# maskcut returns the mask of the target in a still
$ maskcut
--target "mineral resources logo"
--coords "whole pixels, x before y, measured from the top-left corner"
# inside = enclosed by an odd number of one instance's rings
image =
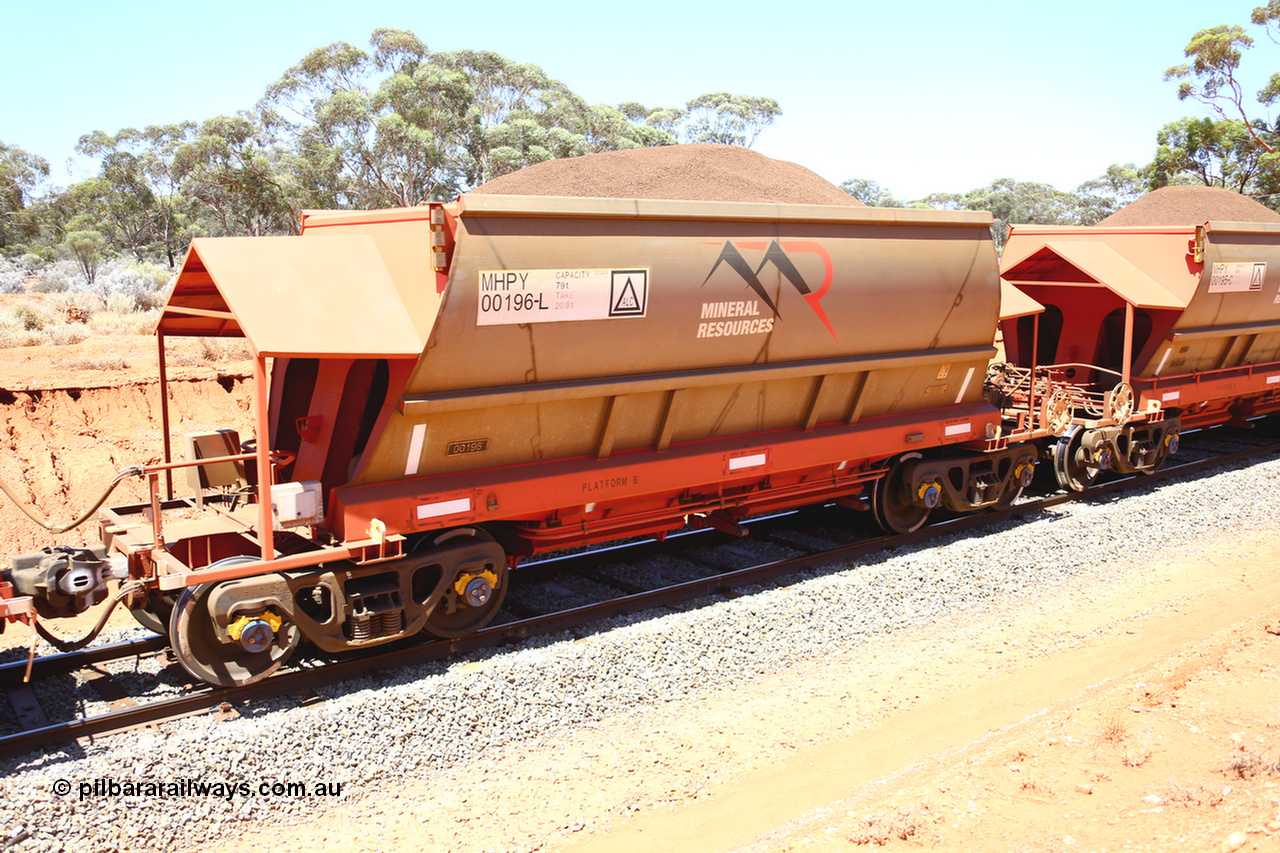
[[[838,339],[820,303],[829,289],[833,279],[833,265],[825,248],[813,241],[759,241],[725,241],[718,257],[704,281],[704,287],[722,264],[733,270],[760,299],[749,301],[707,302],[703,304],[697,337],[718,337],[767,333],[772,331],[775,319],[781,319],[781,315],[759,275],[770,265],[800,294],[834,339]],[[815,291],[804,278],[791,257],[791,253],[816,255],[823,262],[824,274],[822,283]],[[773,318],[732,320],[725,322],[704,322],[711,318],[756,316],[761,314],[759,306],[761,301],[771,310]],[[763,252],[758,264],[753,266],[744,253]]]

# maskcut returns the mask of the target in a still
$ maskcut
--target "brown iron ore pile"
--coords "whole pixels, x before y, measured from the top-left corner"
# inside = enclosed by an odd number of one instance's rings
[[[798,164],[775,160],[742,147],[710,144],[692,144],[632,149],[543,162],[494,179],[473,189],[475,194],[663,199],[766,203],[865,206],[860,201]]]
[[[1208,221],[1267,222],[1280,222],[1280,214],[1241,194],[1220,188],[1204,186],[1168,186],[1145,195],[1098,223],[1098,227],[1117,226],[1169,226],[1201,225]]]

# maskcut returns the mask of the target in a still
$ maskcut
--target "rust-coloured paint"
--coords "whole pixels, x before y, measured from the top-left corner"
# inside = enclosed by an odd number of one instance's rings
[[[334,502],[330,524],[347,535],[365,525],[369,510],[355,511],[351,489],[377,494],[382,484],[410,478],[423,496],[407,516],[402,508],[384,521],[394,530],[414,530],[483,519],[578,514],[590,503],[602,513],[609,494],[555,494],[538,485],[545,463],[571,459],[589,471],[624,453],[630,464],[660,465],[673,447],[714,439],[760,442],[749,436],[843,424],[856,442],[855,421],[981,402],[981,378],[990,354],[1000,290],[985,216],[934,212],[677,202],[463,196],[451,221],[448,282],[424,352],[401,390],[397,412],[379,423],[351,486]],[[463,500],[477,471],[523,484],[538,500],[501,497],[494,512],[486,495]],[[382,222],[335,214],[325,220],[325,233],[372,232]],[[904,436],[897,442],[851,460],[892,453],[909,445]],[[706,485],[685,469],[683,488]],[[668,502],[674,483],[662,486],[660,502]],[[964,439],[981,436],[980,423]]]
[[[641,200],[463,196],[454,204],[375,212],[306,212],[299,237],[196,242],[157,329],[161,334],[243,334],[260,357],[273,356],[269,392],[259,389],[257,422],[278,459],[271,467],[260,447],[258,477],[322,482],[329,530],[344,553],[306,553],[203,573],[177,571],[183,560],[162,553],[159,561],[176,575],[165,588],[335,559],[367,546],[372,530],[391,537],[484,522],[515,555],[640,532],[661,535],[699,512],[773,509],[859,493],[884,470],[878,463],[906,450],[963,445],[980,454],[999,424],[999,412],[981,397],[1000,306],[1000,281],[986,213]]]
[[[1184,425],[1227,420],[1226,409],[1241,399],[1249,399],[1248,414],[1275,410],[1280,357],[1280,225],[1259,223],[1208,222],[1202,226],[1113,228],[1012,226],[1002,261],[1002,279],[1046,307],[1039,317],[1039,357],[1033,359],[1031,340],[1037,319],[1027,316],[1004,323],[1004,338],[1010,360],[1018,364],[1089,364],[1120,371],[1127,365],[1139,412],[1162,408],[1183,411]],[[1218,417],[1201,418],[1192,409],[1217,411]],[[1213,404],[1220,400],[1230,401],[1226,407]]]

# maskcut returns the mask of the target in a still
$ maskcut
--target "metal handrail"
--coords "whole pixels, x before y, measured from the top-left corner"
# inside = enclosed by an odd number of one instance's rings
[[[1115,377],[1118,384],[1123,381],[1123,373],[1097,365],[1080,363],[1067,363],[1037,366],[1033,369],[1005,363],[993,376],[989,375],[988,383],[997,389],[1007,403],[1002,406],[1006,413],[1018,413],[1013,416],[1032,431],[1049,428],[1043,406],[1037,403],[1047,402],[1056,395],[1064,395],[1072,410],[1090,418],[1099,419],[1106,417],[1108,396],[1113,389],[1108,387],[1097,390],[1100,383],[1086,383],[1069,381],[1067,374],[1073,371],[1090,371]]]

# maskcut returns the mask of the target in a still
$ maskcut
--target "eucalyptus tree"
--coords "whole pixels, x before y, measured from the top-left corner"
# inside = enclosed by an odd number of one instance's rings
[[[468,118],[474,97],[465,74],[432,62],[428,47],[409,31],[378,28],[371,37],[372,54],[343,41],[313,50],[269,87],[259,105],[266,127],[288,140],[300,162],[296,170],[307,206],[342,207],[404,206],[454,194],[465,177]]]
[[[74,258],[86,277],[88,284],[92,286],[95,281],[97,271],[104,257],[107,242],[104,236],[96,230],[77,230],[66,234],[62,245]]]
[[[152,243],[155,235],[155,220],[158,204],[137,155],[130,151],[117,147],[117,140],[99,132],[82,137],[76,149],[79,153],[101,156],[99,175],[95,182],[98,189],[95,210],[102,236],[121,251],[131,253],[139,260],[145,259],[147,245]]]
[[[1240,25],[1224,25],[1199,30],[1184,49],[1184,55],[1192,61],[1168,68],[1164,75],[1166,80],[1180,80],[1177,96],[1181,100],[1193,99],[1206,105],[1226,121],[1235,122],[1267,152],[1274,152],[1275,139],[1267,130],[1265,123],[1260,124],[1251,118],[1252,108],[1247,106],[1244,86],[1238,75],[1244,50],[1251,48],[1254,41]],[[1280,96],[1280,75],[1273,75],[1267,87],[1259,93],[1259,102],[1268,105]],[[1266,6],[1254,10],[1255,21],[1266,26],[1272,19]]]
[[[687,102],[684,107],[648,107],[636,101],[622,102],[616,109],[635,127],[641,144],[710,143],[735,145],[749,148],[756,142],[761,132],[773,123],[782,112],[778,102],[772,98],[731,94],[727,92],[701,94]]]
[[[492,51],[461,50],[434,54],[434,60],[443,67],[464,75],[472,94],[472,101],[464,123],[467,155],[465,174],[466,182],[473,186],[528,165],[557,157],[578,156],[598,150],[613,150],[602,146],[593,147],[589,135],[595,122],[592,108],[564,84],[552,78],[538,65],[517,62]]]
[[[963,193],[933,193],[920,202],[939,209],[990,211],[995,219],[991,229],[997,249],[1003,249],[1009,224],[1079,224],[1079,200],[1077,196],[1042,183],[1017,181],[1010,178],[1001,178],[986,186]]]
[[[685,117],[685,111],[681,108],[657,107],[647,107],[638,102],[630,101],[619,104],[617,108],[626,118],[636,126],[666,133],[674,141],[678,140],[682,123]]]
[[[202,122],[189,139],[174,149],[174,171],[181,183],[182,192],[193,204],[201,220],[200,229],[215,235],[259,235],[297,233],[300,224],[295,201],[300,195],[287,152],[273,142],[252,114],[242,113],[235,116],[220,116]]]
[[[681,118],[683,140],[689,142],[722,143],[750,148],[763,130],[772,124],[782,111],[776,99],[764,97],[736,95],[724,92],[702,94],[688,102]]]
[[[1179,175],[1189,176],[1197,183],[1223,188],[1242,193],[1247,192],[1261,172],[1266,171],[1268,156],[1243,121],[1186,117],[1165,125],[1157,134],[1158,147],[1153,164],[1153,183],[1158,186],[1176,182]]]
[[[47,161],[16,146],[0,142],[0,251],[7,252],[16,247],[19,241],[34,236],[35,230],[29,214],[29,208],[36,190],[49,175],[49,166]]]
[[[1160,130],[1153,187],[1182,175],[1193,177],[1196,181],[1270,199],[1274,205],[1280,183],[1280,125],[1272,124],[1265,110],[1280,101],[1280,72],[1272,74],[1252,104],[1240,74],[1245,52],[1256,44],[1241,25],[1222,24],[1197,31],[1183,50],[1187,62],[1167,68],[1164,79],[1179,81],[1178,99],[1198,101],[1209,108],[1218,118],[1186,118],[1167,125]],[[1273,0],[1252,10],[1251,21],[1274,43],[1280,43],[1280,0]]]
[[[1103,175],[1084,182],[1076,188],[1077,205],[1076,224],[1093,225],[1147,193],[1155,168],[1155,164],[1138,167],[1132,163],[1110,165]]]
[[[266,127],[293,150],[299,161],[293,170],[306,197],[306,206],[359,207],[415,205],[429,199],[446,199],[501,174],[547,159],[675,141],[661,130],[636,127],[613,107],[590,105],[535,64],[517,62],[491,50],[432,51],[410,31],[383,28],[371,34],[371,52],[341,41],[312,51],[270,86],[259,106]]]
[[[193,222],[188,214],[189,204],[181,192],[181,178],[175,164],[178,148],[195,140],[198,125],[188,122],[149,126],[144,129],[124,128],[114,135],[98,131],[82,136],[76,150],[83,154],[100,158],[100,177],[112,185],[109,216],[123,235],[134,234],[134,239],[121,246],[142,259],[143,249],[164,255],[171,269],[192,235]]]
[[[874,180],[855,178],[846,180],[839,185],[840,189],[867,205],[874,207],[904,207],[904,203],[899,200]]]
[[[102,230],[111,228],[105,212],[106,202],[110,189],[109,183],[100,177],[93,177],[70,185],[64,188],[54,188],[35,199],[29,208],[30,220],[39,232],[39,240],[49,254],[61,246],[69,233],[77,231],[94,231],[101,234]]]

